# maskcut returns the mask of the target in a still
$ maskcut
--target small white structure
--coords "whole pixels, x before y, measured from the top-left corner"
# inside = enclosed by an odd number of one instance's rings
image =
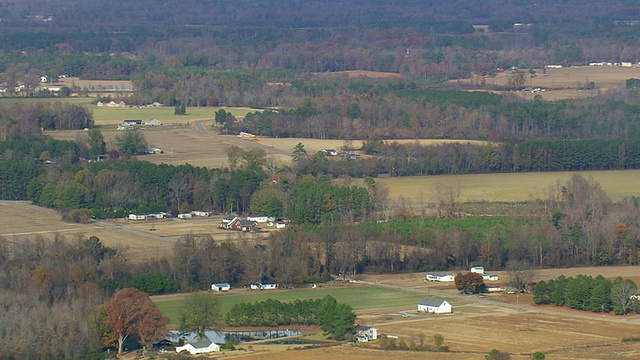
[[[164,212],[160,212],[156,213],[151,213],[146,215],[147,219],[164,219],[168,217],[168,213]]]
[[[265,216],[248,216],[247,219],[247,221],[254,221],[260,223],[266,223],[269,221],[269,217]]]
[[[186,351],[193,355],[203,353],[216,352],[220,351],[220,346],[214,343],[208,339],[204,338],[194,342],[187,343],[183,346],[176,347],[176,352],[179,353]]]
[[[162,125],[161,121],[155,118],[154,118],[145,122],[145,125],[148,126],[158,126]]]
[[[286,223],[284,222],[277,222],[275,225],[276,228],[278,229],[282,229],[286,228]]]
[[[177,217],[179,219],[191,219],[192,217],[191,213],[180,213],[182,214],[178,214]]]
[[[484,267],[480,266],[473,266],[475,267],[471,267],[470,270],[471,273],[476,273],[482,275],[484,274]]]
[[[487,287],[486,290],[489,293],[499,293],[504,291],[504,289],[500,287]]]
[[[149,147],[151,148],[147,148],[146,151],[147,154],[162,154],[163,152],[163,150],[157,147]]]
[[[145,220],[147,219],[147,215],[145,214],[129,214],[128,217],[129,220]]]
[[[452,308],[450,304],[445,300],[435,298],[425,297],[419,302],[418,307],[418,311],[422,311],[424,312],[437,314],[446,313],[452,313]]]
[[[447,282],[451,282],[455,281],[455,276],[452,274],[447,274],[431,273],[427,273],[425,277],[425,280],[430,281]]]
[[[482,273],[483,280],[496,281],[500,280],[499,279],[499,277],[497,274],[493,274],[485,273],[483,275]]]
[[[230,290],[231,288],[230,284],[228,283],[213,283],[211,286],[211,290],[214,291],[226,292]]]
[[[210,212],[200,211],[192,211],[191,214],[193,216],[204,217],[208,217],[210,216]]]
[[[245,137],[254,138],[257,137],[253,134],[246,132],[240,132],[238,135],[238,137]]]
[[[277,289],[278,287],[278,283],[274,281],[269,280],[265,280],[258,283],[252,284],[250,285],[250,289],[253,290],[260,290]]]

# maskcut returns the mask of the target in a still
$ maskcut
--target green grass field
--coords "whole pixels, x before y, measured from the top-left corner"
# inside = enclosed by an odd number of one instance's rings
[[[423,294],[383,287],[363,285],[333,288],[299,289],[284,291],[255,291],[238,294],[217,294],[221,304],[222,312],[226,313],[234,303],[263,301],[270,298],[284,302],[289,302],[298,299],[304,300],[322,298],[327,295],[332,295],[338,302],[350,304],[355,311],[371,310],[381,308],[390,308],[406,306],[413,309],[424,296]],[[154,301],[161,312],[170,319],[170,327],[177,327],[182,300],[170,300],[168,301]]]
[[[375,179],[389,187],[389,199],[396,200],[403,198],[409,203],[416,205],[433,202],[436,184],[460,186],[460,202],[497,201],[507,202],[520,201],[527,201],[537,199],[545,199],[549,197],[549,188],[555,185],[557,181],[564,183],[570,178],[572,174],[577,173],[587,178],[591,178],[599,183],[603,189],[615,202],[631,196],[640,196],[640,170],[621,170],[615,171],[552,172],[538,173],[515,173],[455,175],[419,176]]]
[[[92,104],[93,98],[80,98],[75,97],[62,99],[52,98],[6,98],[0,99],[0,106],[9,106],[15,103],[26,103],[66,102],[85,106],[92,111],[96,126],[110,126],[119,124],[126,119],[139,119],[144,122],[153,118],[156,118],[166,124],[184,124],[190,121],[204,119],[213,119],[218,110],[223,109],[228,112],[237,117],[243,117],[248,113],[263,110],[244,107],[188,107],[186,110],[187,114],[179,116],[174,115],[174,107],[146,107],[138,109],[132,108],[121,108],[99,107]]]

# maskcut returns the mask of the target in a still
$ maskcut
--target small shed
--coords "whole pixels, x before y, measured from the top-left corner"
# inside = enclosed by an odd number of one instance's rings
[[[429,297],[425,297],[419,302],[418,307],[418,311],[422,311],[424,312],[437,314],[444,313],[452,313],[452,308],[450,304],[445,300],[434,298]]]
[[[484,274],[484,267],[480,266],[473,266],[475,267],[471,267],[470,270],[471,273],[476,273],[481,275]]]
[[[153,118],[149,120],[144,124],[147,126],[158,126],[162,125],[161,121],[155,118]]]
[[[129,220],[145,220],[147,219],[147,215],[145,214],[129,214],[128,217]]]
[[[231,288],[230,284],[228,283],[213,283],[211,286],[211,290],[214,291],[218,291],[225,292],[230,290]]]
[[[191,213],[180,213],[182,214],[178,214],[177,217],[179,219],[191,219],[192,217]]]

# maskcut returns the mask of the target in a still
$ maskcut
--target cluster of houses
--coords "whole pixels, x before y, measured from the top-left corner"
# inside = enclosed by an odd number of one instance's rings
[[[243,220],[238,216],[229,216],[221,220],[220,228],[227,230],[233,230],[249,232],[255,232],[260,230],[259,223],[264,223],[268,226],[274,227],[278,229],[286,228],[287,224],[286,220],[278,218],[265,216],[250,216]]]
[[[361,156],[360,155],[353,153],[344,151],[340,152],[334,149],[323,149],[322,152],[325,156],[338,156],[354,160],[359,158]]]
[[[122,123],[118,125],[117,130],[121,131],[126,130],[134,130],[137,126],[141,126],[143,124],[142,120],[138,119],[125,119]],[[145,126],[158,126],[163,125],[161,121],[155,118],[152,118],[144,123]]]
[[[104,102],[98,101],[95,106],[102,107],[123,108],[129,106],[123,101],[121,100],[114,100],[107,102],[102,103]],[[154,103],[146,105],[146,107],[159,107],[164,105],[158,102],[154,102]],[[141,107],[136,107],[139,108]]]
[[[451,282],[455,281],[455,275],[450,273],[445,274],[437,273],[427,273],[425,277],[425,281],[444,282]],[[485,273],[484,267],[480,266],[475,266],[470,268],[470,273],[476,273],[482,276],[483,280],[490,281],[498,281],[500,277],[496,274]]]
[[[158,213],[138,214],[130,213],[127,218],[129,220],[142,221],[149,220],[166,219],[171,217],[169,213],[165,212],[156,212]],[[179,219],[190,219],[194,217],[209,217],[211,212],[199,211],[192,211],[189,213],[181,213],[176,216]]]

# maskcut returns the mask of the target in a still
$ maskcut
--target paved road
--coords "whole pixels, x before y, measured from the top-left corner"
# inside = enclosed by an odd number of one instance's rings
[[[244,139],[232,136],[224,136],[217,134],[213,131],[209,130],[213,122],[212,120],[198,120],[193,122],[192,122],[194,131],[198,132],[204,135],[217,138],[221,141],[232,143],[236,144],[242,147],[256,147],[264,150],[268,152],[277,153],[284,155],[291,156],[292,152],[261,144],[257,142]]]

